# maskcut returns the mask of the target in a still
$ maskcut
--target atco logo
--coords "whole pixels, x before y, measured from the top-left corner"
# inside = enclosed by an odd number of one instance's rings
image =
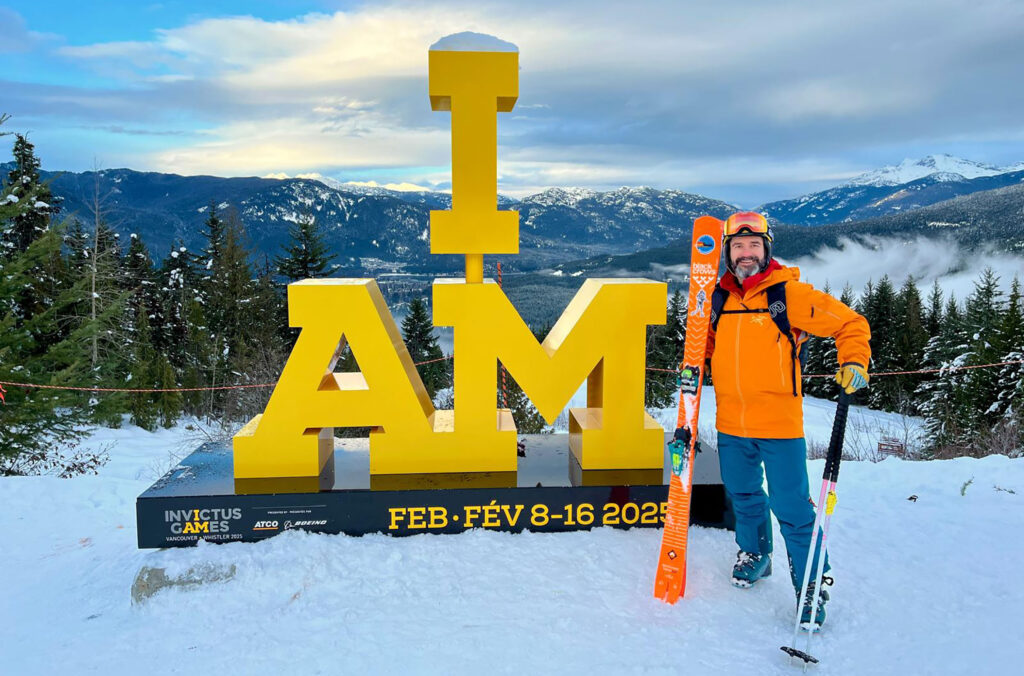
[[[326,520],[303,520],[299,521],[286,521],[284,525],[284,530],[296,528],[302,528],[313,527],[326,526],[327,522]]]
[[[715,240],[710,236],[705,234],[699,237],[695,245],[699,253],[705,255],[711,253],[715,248]]]
[[[252,529],[255,531],[261,531],[278,530],[279,525],[278,521],[271,521],[265,520],[263,521],[257,521]]]
[[[690,271],[691,275],[703,274],[704,275],[716,275],[716,270],[712,265],[705,263],[694,263],[691,267]]]
[[[197,534],[224,533],[229,532],[230,520],[237,520],[241,518],[241,508],[213,508],[207,509],[165,510],[165,522],[170,524],[171,533],[176,535],[185,534]]]

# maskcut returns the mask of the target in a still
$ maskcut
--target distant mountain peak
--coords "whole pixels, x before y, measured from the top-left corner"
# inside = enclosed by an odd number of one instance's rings
[[[938,173],[937,180],[947,180],[970,179],[1001,174],[1012,170],[956,157],[948,154],[934,154],[917,160],[905,159],[898,165],[889,165],[873,171],[862,174],[848,182],[846,186],[891,186],[905,184]]]
[[[569,187],[570,188],[553,187],[536,194],[527,197],[526,201],[547,206],[558,203],[572,206],[576,206],[582,200],[594,197],[599,194],[592,189]]]
[[[915,160],[906,160],[895,166],[889,166],[864,174],[845,184],[793,199],[774,202],[763,205],[759,208],[779,223],[803,225],[818,225],[868,219],[902,211],[912,210],[963,195],[995,189],[1021,183],[1024,163],[1000,167],[962,159],[948,154],[938,154]]]

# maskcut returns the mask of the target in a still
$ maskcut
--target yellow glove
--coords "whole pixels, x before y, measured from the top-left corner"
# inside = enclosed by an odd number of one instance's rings
[[[862,388],[867,386],[869,381],[869,376],[866,370],[862,365],[852,362],[848,362],[840,367],[835,376],[835,380],[847,394],[851,394]]]

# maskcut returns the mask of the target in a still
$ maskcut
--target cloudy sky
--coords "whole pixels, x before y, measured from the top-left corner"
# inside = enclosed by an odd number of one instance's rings
[[[84,170],[95,166],[225,176],[316,173],[346,181],[405,182],[440,189],[448,187],[450,154],[449,115],[430,111],[426,84],[428,47],[443,35],[468,30],[496,35],[520,46],[520,97],[516,110],[499,118],[499,189],[520,196],[551,186],[582,186],[602,189],[638,184],[697,192],[749,207],[838,184],[866,170],[942,152],[1000,166],[1024,161],[1024,4],[1015,0],[901,0],[660,2],[587,0],[580,2],[353,2],[258,0],[139,2],[34,0],[0,5],[0,112],[12,115],[6,130],[29,131],[47,169]]]

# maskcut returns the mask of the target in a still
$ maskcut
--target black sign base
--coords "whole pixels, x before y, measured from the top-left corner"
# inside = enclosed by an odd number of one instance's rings
[[[320,478],[234,480],[230,444],[204,444],[137,498],[138,547],[143,548],[190,546],[201,540],[216,542],[253,542],[293,528],[323,533],[412,535],[422,533],[458,533],[473,528],[518,532],[525,530],[549,532],[583,530],[604,526],[619,528],[660,527],[663,523],[668,487],[668,470],[583,471],[569,452],[565,435],[528,435],[526,439],[526,457],[520,458],[518,472],[469,474],[370,475],[367,439],[339,440],[334,461]],[[690,521],[698,525],[732,528],[735,521],[719,475],[717,453],[712,448],[696,456]]]

